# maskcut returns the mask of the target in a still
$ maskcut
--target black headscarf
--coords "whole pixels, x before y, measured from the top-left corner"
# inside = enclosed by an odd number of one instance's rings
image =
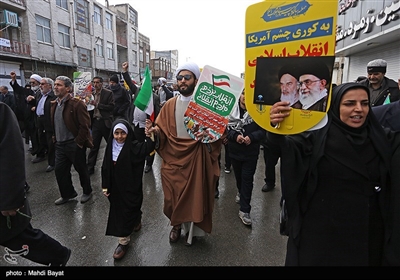
[[[346,138],[350,140],[350,142],[357,145],[364,143],[367,137],[369,138],[386,164],[389,162],[390,152],[388,141],[387,141],[384,130],[373,113],[370,104],[369,107],[369,112],[363,125],[358,128],[353,128],[347,125],[340,120],[340,103],[343,97],[349,90],[356,89],[363,89],[367,94],[370,100],[370,95],[369,90],[366,86],[353,82],[345,83],[334,88],[332,92],[332,101],[331,107],[328,113],[328,118],[331,118],[332,122],[339,127],[339,129],[346,134]]]
[[[369,92],[368,88],[357,83],[345,83],[333,89],[332,98],[332,106],[330,110],[330,115],[332,119],[332,123],[338,127],[346,136],[347,139],[353,144],[358,145],[363,144],[366,140],[368,136],[368,130],[367,128],[370,117],[370,114],[367,115],[364,124],[358,128],[354,128],[349,126],[341,121],[340,116],[340,104],[343,97],[346,92],[351,89],[355,89],[359,88],[364,90],[368,95],[369,100]],[[369,104],[369,110],[371,113],[371,108]]]
[[[335,87],[332,92],[331,106],[328,112],[328,122],[325,127],[315,132],[316,135],[310,162],[306,195],[306,201],[310,200],[315,190],[318,178],[316,170],[319,161],[326,152],[326,147],[334,148],[336,151],[335,157],[340,159],[341,163],[358,168],[351,157],[345,154],[344,145],[349,145],[344,142],[340,141],[341,137],[327,137],[334,134],[330,133],[333,130],[343,134],[354,146],[361,145],[367,140],[371,142],[379,155],[383,163],[381,173],[387,173],[383,170],[388,170],[391,155],[390,146],[385,132],[370,109],[365,122],[360,128],[351,128],[340,120],[340,103],[345,93],[352,89],[360,88],[365,90],[369,97],[369,91],[367,87],[354,82],[348,82]],[[307,201],[302,207],[307,207]]]

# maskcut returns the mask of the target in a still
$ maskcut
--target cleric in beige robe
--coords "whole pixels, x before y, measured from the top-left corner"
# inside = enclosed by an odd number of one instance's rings
[[[164,195],[164,213],[170,220],[172,226],[177,228],[178,240],[181,232],[180,226],[186,236],[186,245],[191,246],[193,236],[203,236],[207,233],[211,233],[212,227],[212,216],[214,205],[214,195],[216,183],[219,177],[220,169],[218,162],[218,157],[221,151],[222,140],[220,139],[212,143],[203,143],[192,138],[188,133],[184,123],[184,114],[192,97],[193,90],[200,73],[196,64],[190,62],[177,69],[178,82],[181,86],[180,90],[181,94],[167,101],[161,110],[155,122],[156,127],[155,134],[157,139],[156,150],[162,159],[161,172],[162,184]],[[186,80],[182,75],[191,78]],[[171,240],[170,234],[170,242],[176,242],[176,240]]]

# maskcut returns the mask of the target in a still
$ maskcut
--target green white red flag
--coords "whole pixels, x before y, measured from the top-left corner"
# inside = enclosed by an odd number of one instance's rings
[[[213,85],[218,86],[226,86],[230,87],[230,80],[229,76],[225,75],[214,75],[214,74],[212,75],[213,81]]]
[[[152,91],[151,79],[149,69],[147,65],[145,72],[144,79],[140,90],[137,97],[134,102],[134,105],[146,113],[151,121],[154,122],[154,109]]]

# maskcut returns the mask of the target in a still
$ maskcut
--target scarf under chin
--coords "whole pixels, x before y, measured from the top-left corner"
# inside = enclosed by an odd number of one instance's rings
[[[117,161],[119,155],[125,143],[126,142],[122,143],[118,143],[115,139],[113,139],[112,146],[112,155],[113,161]]]
[[[335,125],[345,136],[352,144],[356,145],[360,145],[364,144],[368,136],[368,132],[367,125],[368,119],[366,119],[364,123],[361,127],[357,128],[355,128],[351,127],[344,123],[340,120],[339,121],[335,115],[333,117],[332,125]]]

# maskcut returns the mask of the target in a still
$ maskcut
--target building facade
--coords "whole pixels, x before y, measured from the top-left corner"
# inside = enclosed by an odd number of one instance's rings
[[[34,1],[20,0],[0,0],[0,84],[8,85],[11,71],[16,71],[19,82],[23,84],[28,81],[31,74],[35,73],[45,77],[54,78],[60,75],[64,75],[72,78],[74,72],[89,72],[94,76],[101,76],[107,83],[110,76],[114,74],[119,74],[122,69],[122,63],[128,60],[131,77],[135,82],[140,83],[147,65],[150,65],[150,39],[138,31],[138,12],[128,4],[108,5],[104,6],[94,0],[38,0]]]
[[[400,0],[370,0],[366,1],[358,0],[340,0],[339,4],[336,37],[336,60],[333,80],[338,84],[345,82],[354,81],[359,76],[367,76],[367,62],[376,59],[384,59],[388,62],[386,76],[396,81],[400,76]]]

